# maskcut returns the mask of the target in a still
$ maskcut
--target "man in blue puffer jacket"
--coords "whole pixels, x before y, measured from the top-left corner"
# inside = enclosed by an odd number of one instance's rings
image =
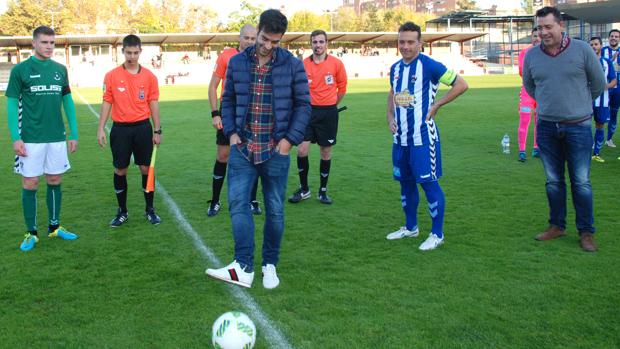
[[[251,287],[254,276],[253,264],[254,250],[254,222],[248,202],[251,188],[257,176],[261,176],[266,212],[262,253],[262,264],[263,286],[268,289],[277,288],[279,281],[276,270],[284,227],[284,202],[290,161],[289,152],[292,146],[301,143],[311,114],[309,87],[303,63],[286,50],[278,47],[287,27],[287,19],[280,11],[271,9],[262,13],[260,17],[256,44],[231,58],[226,75],[226,82],[221,105],[222,120],[224,133],[230,140],[231,148],[228,166],[228,200],[235,246],[235,260],[225,268],[205,270],[208,276],[244,287]]]

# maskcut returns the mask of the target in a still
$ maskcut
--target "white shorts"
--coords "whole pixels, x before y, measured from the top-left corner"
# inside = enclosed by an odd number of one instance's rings
[[[70,169],[67,152],[67,145],[65,141],[60,142],[46,143],[25,143],[27,157],[16,156],[14,169],[15,173],[20,174],[24,177],[37,177],[46,174],[53,175],[62,174]]]

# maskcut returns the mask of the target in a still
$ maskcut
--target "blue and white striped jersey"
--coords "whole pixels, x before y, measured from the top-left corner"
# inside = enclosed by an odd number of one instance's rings
[[[604,46],[601,50],[601,56],[606,59],[610,60],[613,65],[614,69],[616,73],[616,80],[617,78],[619,82],[620,80],[620,45],[617,49],[613,49],[609,46]],[[617,83],[617,85],[613,88],[620,88]]]
[[[453,71],[449,70],[442,64],[423,54],[419,54],[411,63],[405,64],[402,59],[391,66],[390,73],[390,84],[394,94],[394,104],[395,120],[397,124],[397,131],[394,135],[394,143],[403,146],[411,145],[415,146],[426,145],[434,141],[429,137],[439,137],[436,132],[428,133],[429,126],[434,130],[435,126],[433,121],[426,123],[426,116],[435,99],[439,82],[450,85],[455,81],[456,75]]]
[[[616,73],[612,64],[610,60],[607,59],[600,56],[599,60],[603,69],[606,79],[607,84],[616,78]],[[595,99],[594,104],[595,107],[609,107],[609,92],[606,88],[602,95]]]

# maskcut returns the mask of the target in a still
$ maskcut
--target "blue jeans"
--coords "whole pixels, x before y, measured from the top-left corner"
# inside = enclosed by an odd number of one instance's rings
[[[567,164],[571,186],[572,197],[576,215],[576,225],[579,233],[589,232],[594,234],[593,203],[593,197],[591,184],[589,179],[592,147],[593,142],[591,127],[591,119],[575,124],[565,124],[546,121],[538,119],[537,140],[546,176],[546,189],[550,211],[549,223],[562,229],[566,229],[566,221],[567,207],[566,198],[565,169]]]
[[[254,222],[249,203],[250,199],[250,192],[256,179],[260,176],[262,184],[266,216],[263,230],[262,265],[270,264],[277,265],[278,261],[281,241],[284,229],[284,202],[290,162],[290,156],[275,152],[268,161],[258,164],[254,164],[247,160],[233,144],[231,148],[228,164],[228,195],[230,216],[235,246],[235,258],[247,272],[253,270],[254,250]]]

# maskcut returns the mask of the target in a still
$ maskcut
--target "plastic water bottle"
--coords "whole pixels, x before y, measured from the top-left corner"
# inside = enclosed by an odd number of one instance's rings
[[[508,134],[505,134],[502,139],[501,143],[502,147],[502,150],[504,154],[510,154],[510,138]]]

